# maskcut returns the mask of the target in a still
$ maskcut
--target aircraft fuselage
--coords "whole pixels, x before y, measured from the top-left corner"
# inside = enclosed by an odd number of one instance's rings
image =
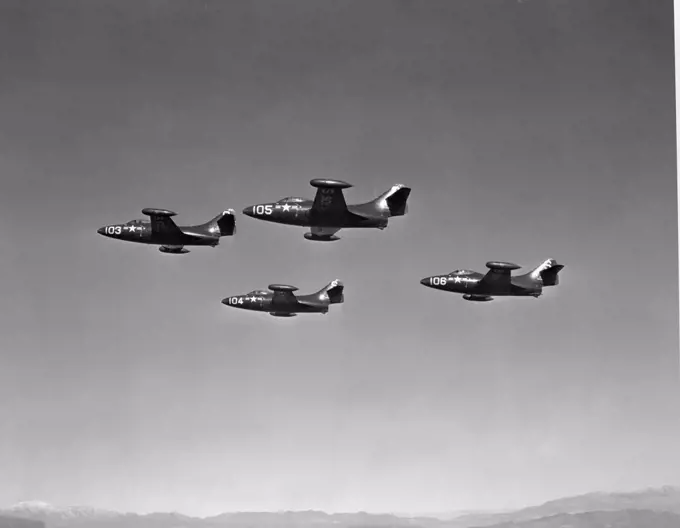
[[[240,294],[223,299],[222,303],[231,307],[252,311],[267,312],[277,316],[293,315],[297,313],[327,313],[329,309],[329,305],[319,300],[317,295],[304,295],[298,296],[294,299],[288,299],[274,298],[274,293],[261,291],[263,292],[252,292],[248,294]],[[305,305],[297,300],[306,301]]]
[[[484,296],[528,296],[537,297],[541,295],[543,287],[540,281],[536,281],[520,276],[516,277],[512,277],[508,285],[497,284],[493,286],[488,286],[480,282],[484,275],[476,272],[473,272],[462,276],[458,275],[436,275],[422,279],[420,284],[435,289],[454,293]]]
[[[370,208],[369,204],[348,205],[346,210],[338,211],[316,211],[312,209],[313,201],[309,200],[302,201],[265,203],[246,207],[243,211],[244,215],[261,220],[276,223],[303,227],[372,228],[383,228],[387,226],[388,218],[379,216],[376,210]],[[358,215],[366,211],[374,216],[369,219]]]
[[[177,234],[173,233],[153,233],[150,222],[144,222],[140,221],[129,223],[108,225],[100,228],[97,232],[106,237],[129,242],[148,244],[174,246],[215,246],[219,244],[219,238],[210,236],[201,232],[193,226],[179,226],[182,232]]]

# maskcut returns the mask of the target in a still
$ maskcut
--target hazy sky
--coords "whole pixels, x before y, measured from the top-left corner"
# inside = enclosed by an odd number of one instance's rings
[[[678,273],[672,1],[668,0],[501,0],[89,1],[3,0],[0,6],[0,264],[0,505],[31,499],[135,511],[168,510],[204,515],[233,510],[430,511],[527,505],[574,493],[680,483],[680,421],[678,413]],[[412,185],[409,216],[393,220],[385,231],[341,231],[342,241],[325,244],[304,240],[303,229],[258,222],[239,213],[245,206],[289,196],[314,196],[309,180],[318,177],[349,180],[348,202],[367,201],[397,182]],[[559,285],[539,299],[502,299],[479,305],[419,285],[420,278],[462,267],[483,271],[486,260],[508,260],[531,268],[550,256],[566,265]],[[237,234],[216,249],[199,248],[184,256],[164,255],[155,248],[107,239],[95,233],[99,226],[139,218],[145,206],[177,210],[179,223],[202,223],[229,206],[237,210]],[[283,281],[312,292],[335,278],[345,281],[345,304],[324,315],[283,320],[224,307],[221,298]]]

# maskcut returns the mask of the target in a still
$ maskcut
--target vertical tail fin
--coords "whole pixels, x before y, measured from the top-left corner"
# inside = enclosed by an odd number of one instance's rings
[[[344,285],[341,281],[336,279],[332,281],[318,292],[319,295],[327,295],[331,304],[344,303]]]
[[[558,274],[565,266],[558,264],[555,259],[549,258],[542,263],[528,274],[531,279],[542,281],[544,286],[555,286],[559,284]]]
[[[233,209],[229,209],[224,211],[214,218],[205,224],[209,232],[215,235],[224,236],[233,236],[236,230],[235,221],[235,213]]]
[[[390,216],[402,216],[408,213],[408,208],[407,202],[412,189],[401,184],[395,184],[387,191],[382,194],[373,201],[379,208],[388,212]]]

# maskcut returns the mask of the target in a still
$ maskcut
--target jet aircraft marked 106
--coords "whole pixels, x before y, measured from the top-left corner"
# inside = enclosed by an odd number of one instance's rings
[[[311,294],[296,296],[293,292],[297,291],[298,287],[281,284],[269,284],[269,291],[263,290],[255,290],[245,295],[241,294],[225,298],[220,302],[228,306],[253,311],[266,312],[273,316],[280,317],[293,317],[300,313],[320,313],[325,315],[329,309],[330,305],[344,302],[344,284],[338,280],[334,280],[320,290]]]
[[[354,186],[341,180],[321,179],[311,179],[310,184],[317,189],[314,200],[296,197],[287,197],[275,202],[249,206],[243,209],[243,214],[253,218],[281,224],[304,227],[309,227],[310,231],[304,234],[305,239],[316,241],[334,241],[340,238],[334,235],[342,228],[372,228],[383,229],[387,227],[389,218],[407,214],[407,201],[412,189],[400,184],[393,185],[390,189],[371,201],[361,204],[347,205],[342,190]]]
[[[226,210],[211,220],[203,224],[191,226],[179,226],[170,218],[177,214],[166,209],[146,208],[141,212],[150,217],[150,221],[140,220],[132,220],[124,224],[115,224],[102,227],[96,231],[100,234],[107,237],[125,241],[138,243],[160,245],[159,251],[172,254],[184,254],[190,252],[183,246],[217,246],[221,237],[235,235],[235,211],[231,209]]]
[[[492,261],[485,263],[489,270],[486,274],[464,269],[456,270],[448,274],[436,275],[422,279],[420,283],[424,286],[449,292],[463,294],[464,300],[481,302],[493,300],[493,296],[530,296],[537,298],[541,295],[544,287],[551,286],[557,286],[559,282],[558,274],[564,267],[552,259],[547,259],[540,265],[526,274],[511,276],[511,271],[519,269],[519,265],[507,262]]]

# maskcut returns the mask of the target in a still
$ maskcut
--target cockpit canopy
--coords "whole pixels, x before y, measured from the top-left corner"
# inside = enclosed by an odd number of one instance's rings
[[[458,269],[451,272],[450,275],[469,275],[474,273],[473,271],[464,269]]]
[[[279,199],[277,203],[298,203],[303,202],[306,200],[304,198],[296,197],[287,197],[285,198]]]
[[[250,294],[247,295],[254,296],[262,296],[267,294],[270,293],[264,290],[254,290],[248,293]]]
[[[128,221],[126,225],[141,225],[147,223],[147,221],[146,220],[138,219],[133,219],[135,220]]]

